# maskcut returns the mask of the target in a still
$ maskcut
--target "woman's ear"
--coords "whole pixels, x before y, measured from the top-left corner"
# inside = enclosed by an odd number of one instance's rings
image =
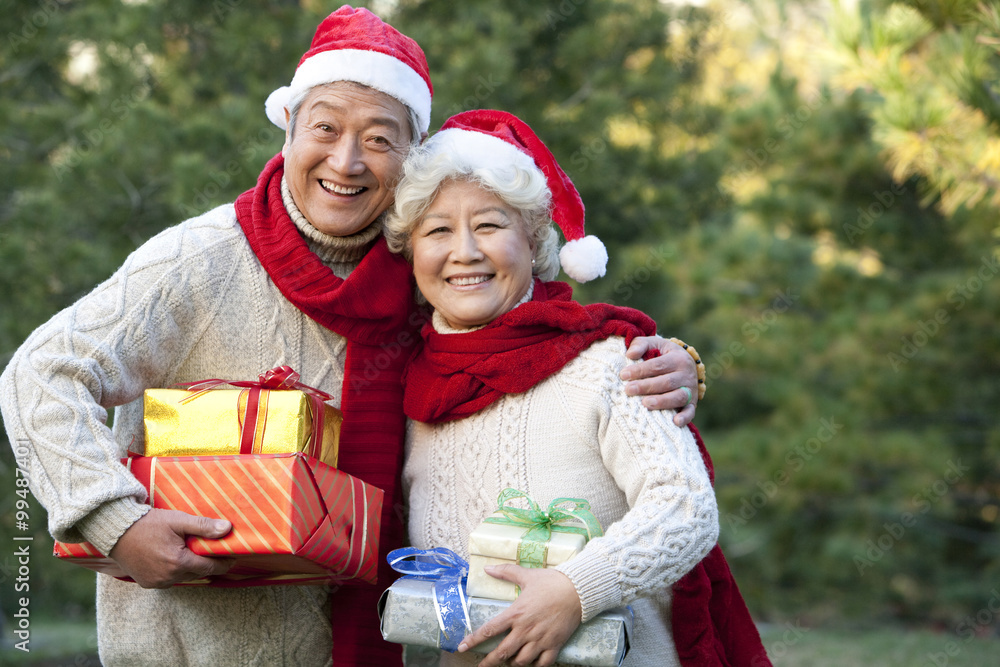
[[[290,118],[290,113],[287,107],[284,108],[286,127],[286,132],[285,141],[281,150],[282,157],[286,157],[286,151],[289,146],[291,141]]]

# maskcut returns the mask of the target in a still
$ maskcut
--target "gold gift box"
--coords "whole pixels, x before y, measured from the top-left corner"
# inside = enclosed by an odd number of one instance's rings
[[[495,600],[514,601],[518,597],[519,587],[512,582],[495,578],[485,573],[485,567],[504,564],[517,564],[518,549],[526,530],[523,526],[508,526],[484,522],[471,532],[469,539],[469,568],[467,584],[468,596]],[[582,551],[587,542],[586,536],[575,533],[559,532],[559,526],[555,526],[546,548],[545,568],[553,568],[565,562]]]
[[[145,456],[240,455],[242,425],[246,419],[248,390],[234,389],[214,389],[197,394],[183,389],[148,389],[144,394]],[[243,453],[263,454],[301,452],[314,456],[311,444],[314,414],[310,396],[299,390],[265,390],[260,391],[261,413],[252,452]],[[322,438],[316,458],[328,465],[336,467],[342,414],[339,410],[324,403]]]

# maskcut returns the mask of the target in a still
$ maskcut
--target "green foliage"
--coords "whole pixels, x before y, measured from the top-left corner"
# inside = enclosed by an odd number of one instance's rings
[[[1000,569],[996,524],[1000,512],[999,339],[993,333],[1000,300],[995,249],[1000,141],[998,74],[1000,15],[996,3],[921,0],[846,4],[829,16],[807,2],[717,2],[695,7],[649,0],[566,0],[560,3],[402,0],[392,9],[391,23],[424,45],[436,87],[432,128],[457,111],[480,107],[508,109],[522,116],[543,137],[584,196],[588,230],[604,239],[612,256],[608,277],[576,289],[581,299],[610,301],[649,311],[665,335],[677,335],[698,347],[709,373],[709,389],[697,419],[715,460],[724,547],[753,612],[764,620],[818,623],[844,619],[932,622],[956,633],[963,618],[985,607]],[[138,243],[179,220],[235,198],[281,146],[282,136],[261,113],[268,92],[287,82],[319,19],[334,8],[311,2],[53,2],[1,11],[0,182],[12,184],[0,193],[0,358],[6,358],[32,328],[109,275]],[[74,605],[87,613],[93,574],[39,558],[36,571],[43,591],[65,582]],[[0,538],[12,531],[11,506],[0,510]],[[44,542],[40,508],[32,525]],[[975,632],[986,634],[997,626],[993,617]],[[96,70],[79,70],[92,55]]]
[[[835,30],[844,81],[850,87],[869,90],[868,105],[874,124],[873,138],[887,151],[894,178],[899,182],[913,175],[921,175],[926,203],[935,202],[948,215],[965,206],[989,230],[996,230],[996,212],[1000,205],[1000,20],[1000,6],[995,1],[965,0],[909,0],[905,2],[866,4],[837,12]]]

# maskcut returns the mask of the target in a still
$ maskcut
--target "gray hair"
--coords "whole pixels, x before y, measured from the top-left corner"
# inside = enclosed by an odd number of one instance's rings
[[[311,87],[298,92],[291,100],[289,104],[289,118],[288,122],[289,136],[293,136],[298,113],[302,104],[309,95],[318,88],[329,88],[339,84],[349,84],[373,92],[381,93],[381,91],[361,83],[349,81],[336,81]],[[419,145],[423,138],[416,112],[408,105],[400,101],[406,110],[411,136],[410,143],[412,147]]]
[[[540,171],[524,169],[511,164],[475,168],[463,162],[461,157],[449,151],[435,152],[432,140],[427,144],[412,150],[403,164],[403,175],[397,187],[394,206],[389,211],[383,231],[390,250],[403,256],[412,263],[411,236],[441,188],[448,181],[463,180],[475,183],[490,192],[519,213],[534,244],[534,257],[533,274],[544,281],[553,280],[558,274],[560,267],[558,255],[559,237],[552,224],[549,212],[551,195],[544,177]]]

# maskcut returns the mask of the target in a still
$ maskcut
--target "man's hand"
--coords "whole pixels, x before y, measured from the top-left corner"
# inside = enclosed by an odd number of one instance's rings
[[[546,667],[554,664],[561,648],[581,623],[582,609],[575,587],[567,576],[554,569],[530,569],[515,565],[499,565],[485,568],[488,575],[513,582],[521,587],[521,594],[509,607],[464,639],[457,651],[463,652],[490,638],[511,630],[500,644],[479,663],[479,667],[496,667],[506,662],[516,667],[531,665]]]
[[[201,517],[174,510],[152,509],[122,534],[109,556],[131,577],[143,588],[167,588],[176,583],[225,573],[234,564],[231,559],[201,557],[191,552],[185,544],[185,536],[191,535],[209,538],[221,538],[231,530],[231,523],[225,520]]]
[[[627,359],[640,360],[649,350],[658,349],[661,356],[627,366],[620,374],[621,379],[627,381],[626,390],[627,395],[643,396],[642,404],[650,410],[665,409],[677,409],[673,422],[681,428],[693,420],[698,400],[697,370],[693,359],[682,347],[659,336],[635,337],[626,353]]]

